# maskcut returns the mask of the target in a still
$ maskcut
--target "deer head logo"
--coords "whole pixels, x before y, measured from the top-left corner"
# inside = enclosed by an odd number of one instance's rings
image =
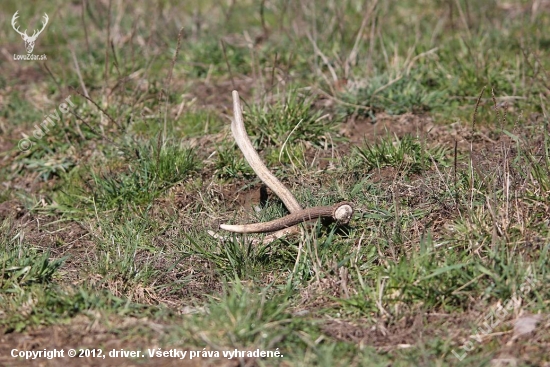
[[[28,54],[32,53],[37,37],[40,35],[45,28],[47,24],[49,19],[46,13],[44,16],[44,19],[42,29],[39,31],[34,30],[33,35],[29,37],[26,32],[27,30],[23,32],[19,32],[19,25],[16,29],[16,21],[18,17],[18,11],[12,16],[12,21],[11,23],[14,30],[21,35],[25,43],[25,47]]]

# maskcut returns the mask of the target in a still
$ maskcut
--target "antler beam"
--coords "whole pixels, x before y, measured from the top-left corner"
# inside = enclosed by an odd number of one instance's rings
[[[233,100],[234,118],[231,125],[231,130],[236,141],[245,158],[259,178],[281,199],[291,214],[281,218],[268,222],[242,225],[235,225],[221,224],[219,228],[229,231],[239,233],[261,233],[276,232],[273,237],[278,238],[283,235],[288,233],[296,225],[300,223],[321,218],[330,218],[341,224],[348,224],[353,214],[353,208],[349,202],[343,202],[330,206],[322,206],[303,209],[289,190],[270,172],[254,149],[245,129],[239,95],[237,91],[232,91]]]
[[[46,26],[49,20],[49,18],[47,14],[45,13],[43,17],[45,19],[42,22],[42,28],[37,34],[36,31],[37,33],[36,29],[33,33],[33,36],[31,37],[38,37],[38,35],[42,33]],[[36,33],[36,36],[35,34]]]
[[[354,211],[349,202],[342,202],[331,206],[321,206],[309,208],[297,211],[286,216],[269,222],[241,225],[228,225],[224,224],[220,225],[220,228],[228,231],[239,233],[266,233],[286,229],[295,225],[306,221],[315,220],[319,218],[330,218],[336,221],[340,224],[348,224]]]
[[[26,29],[24,32],[20,32],[19,30],[19,26],[16,27],[16,23],[19,16],[18,15],[18,11],[15,11],[17,12],[13,15],[11,23],[14,30],[22,36],[27,36],[26,33]]]

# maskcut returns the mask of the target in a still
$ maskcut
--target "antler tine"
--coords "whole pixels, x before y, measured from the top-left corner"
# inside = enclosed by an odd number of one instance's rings
[[[234,119],[231,124],[231,128],[234,138],[247,161],[258,177],[280,198],[291,213],[302,210],[302,208],[291,192],[273,175],[265,165],[254,148],[246,132],[243,119],[239,95],[237,91],[233,91],[232,94],[233,99]]]

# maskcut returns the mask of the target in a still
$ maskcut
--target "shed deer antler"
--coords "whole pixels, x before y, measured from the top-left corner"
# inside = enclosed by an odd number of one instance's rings
[[[233,100],[234,118],[231,124],[231,129],[234,137],[245,158],[259,178],[281,199],[291,214],[281,218],[268,222],[242,225],[235,225],[221,224],[219,228],[229,231],[239,233],[265,233],[278,231],[271,236],[277,238],[289,232],[290,228],[302,222],[308,221],[320,218],[330,218],[336,221],[340,224],[347,224],[351,218],[353,211],[351,203],[347,202],[338,203],[332,206],[322,206],[303,209],[292,194],[267,168],[254,149],[245,129],[239,95],[237,91],[232,91]]]
[[[45,28],[47,24],[49,19],[47,14],[44,14],[44,19],[42,29],[39,31],[34,30],[33,35],[29,37],[26,32],[27,30],[23,32],[19,31],[19,25],[16,29],[16,21],[18,17],[18,10],[13,16],[11,23],[13,28],[16,32],[20,34],[24,41],[27,53],[32,53],[37,37],[40,35]]]

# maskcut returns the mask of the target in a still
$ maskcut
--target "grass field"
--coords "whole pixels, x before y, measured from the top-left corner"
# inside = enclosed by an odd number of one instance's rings
[[[0,178],[0,366],[550,366],[550,40],[550,1],[546,0],[386,0],[121,1],[19,2],[6,0],[0,13]],[[356,213],[347,227],[319,222],[301,227],[300,232],[269,243],[262,242],[263,235],[234,234],[223,240],[208,235],[222,223],[242,224],[269,221],[289,213],[277,196],[266,189],[245,160],[231,135],[232,89],[241,95],[246,128],[259,155],[305,207],[352,201]],[[16,10],[20,29],[39,29],[44,12],[50,21],[37,39],[33,53],[48,56],[46,61],[14,61],[14,55],[26,54],[24,42],[10,25]],[[79,349],[84,357],[24,360],[13,352]],[[149,357],[149,352],[185,350],[186,359]],[[143,356],[113,356],[113,351],[139,351]],[[258,350],[275,354],[264,358],[246,353]]]

